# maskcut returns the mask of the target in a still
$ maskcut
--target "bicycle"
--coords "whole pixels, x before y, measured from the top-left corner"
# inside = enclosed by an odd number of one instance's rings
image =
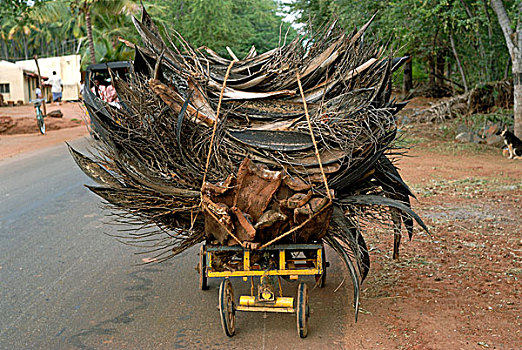
[[[45,125],[44,116],[40,108],[40,107],[42,103],[43,99],[38,99],[30,101],[34,104],[36,110],[36,114],[37,124],[40,132],[43,136],[45,133]]]

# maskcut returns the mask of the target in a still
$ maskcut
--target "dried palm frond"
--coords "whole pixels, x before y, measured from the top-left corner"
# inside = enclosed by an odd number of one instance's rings
[[[409,198],[413,195],[388,157],[397,131],[394,115],[404,106],[390,100],[391,74],[403,61],[385,56],[383,47],[361,43],[361,36],[371,21],[356,32],[348,34],[334,21],[317,34],[306,39],[298,38],[287,44],[262,54],[252,50],[244,60],[232,61],[205,47],[194,48],[176,31],[165,31],[173,36],[163,40],[149,15],[143,10],[142,20],[132,19],[143,41],[143,47],[125,42],[136,49],[133,73],[125,80],[114,76],[113,82],[120,99],[120,107],[113,107],[87,91],[84,99],[97,137],[96,156],[88,158],[71,149],[73,157],[82,170],[101,186],[87,186],[107,202],[120,222],[136,225],[137,230],[123,232],[119,238],[128,243],[140,245],[158,261],[167,260],[201,241],[217,239],[206,228],[205,210],[224,217],[234,214],[244,227],[262,222],[259,214],[265,214],[263,223],[280,220],[280,232],[293,232],[276,239],[292,241],[312,240],[323,241],[336,251],[347,266],[354,285],[356,310],[358,309],[359,287],[369,272],[370,260],[363,234],[367,231],[360,221],[367,216],[378,222],[392,222],[400,228],[402,220],[411,238],[414,219],[425,229],[423,222],[410,208]],[[244,171],[272,176],[276,183],[260,204],[255,214],[247,215],[249,207],[229,208],[230,200],[235,206],[240,195]],[[324,217],[324,233],[306,236],[307,227],[320,212]],[[395,257],[400,243],[400,232],[395,231]],[[304,102],[308,108],[310,118],[305,118]],[[303,91],[302,102],[298,88],[299,82]],[[298,210],[287,215],[294,204]],[[298,217],[302,214],[310,216],[305,220]]]

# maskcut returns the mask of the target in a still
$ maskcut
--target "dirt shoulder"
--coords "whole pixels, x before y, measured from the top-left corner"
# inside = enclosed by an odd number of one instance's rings
[[[37,127],[34,106],[28,105],[13,107],[0,107],[0,121],[2,128],[0,128],[0,160],[14,156],[21,153],[33,150],[45,148],[60,143],[73,140],[88,135],[83,119],[84,112],[80,103],[65,103],[59,106],[47,105],[47,112],[59,110],[63,113],[63,118],[45,118],[46,128],[46,134],[42,136],[39,132]]]
[[[414,210],[424,219],[430,230],[431,237],[417,227],[411,241],[403,237],[400,260],[391,260],[393,234],[388,230],[377,229],[367,239],[371,250],[372,264],[369,276],[363,287],[361,303],[363,311],[347,338],[346,344],[353,344],[355,349],[518,349],[522,341],[521,308],[522,246],[522,161],[508,160],[496,149],[488,149],[479,153],[469,149],[460,149],[456,143],[432,141],[418,143],[399,163],[401,174],[417,195],[418,200],[413,201]]]

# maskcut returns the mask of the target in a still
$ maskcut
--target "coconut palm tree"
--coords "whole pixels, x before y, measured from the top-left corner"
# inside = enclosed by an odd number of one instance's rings
[[[29,38],[33,31],[36,32],[40,30],[33,24],[29,20],[28,16],[25,16],[13,22],[15,23],[11,27],[8,33],[8,39],[17,41],[18,43],[21,38],[22,47],[25,59],[29,59],[29,54],[28,50]]]
[[[90,59],[91,63],[96,63],[95,42],[93,34],[94,30],[93,27],[100,26],[99,29],[105,37],[126,32],[130,29],[129,24],[128,15],[136,12],[139,8],[134,1],[128,0],[73,0],[71,3],[71,9],[75,12],[84,17],[88,43]],[[118,43],[114,41],[116,47]]]
[[[47,52],[48,55],[52,53],[57,54],[59,44],[65,41],[77,40],[81,41],[85,39],[85,24],[82,16],[71,16],[71,9],[68,3],[61,1],[51,1],[43,4],[38,10],[31,13],[32,18],[38,23],[40,27],[39,40],[41,41],[40,48],[40,54]]]
[[[94,43],[92,28],[91,13],[93,5],[96,3],[96,0],[73,0],[71,3],[71,10],[84,17],[87,34],[88,44],[90,56],[91,63],[96,63]]]

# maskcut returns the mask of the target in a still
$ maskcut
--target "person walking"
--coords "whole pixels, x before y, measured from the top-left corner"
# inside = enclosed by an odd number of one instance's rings
[[[60,105],[62,98],[62,90],[63,86],[61,78],[57,75],[56,71],[53,71],[52,76],[47,80],[47,84],[51,85],[51,89],[53,101],[54,102],[58,105]]]

